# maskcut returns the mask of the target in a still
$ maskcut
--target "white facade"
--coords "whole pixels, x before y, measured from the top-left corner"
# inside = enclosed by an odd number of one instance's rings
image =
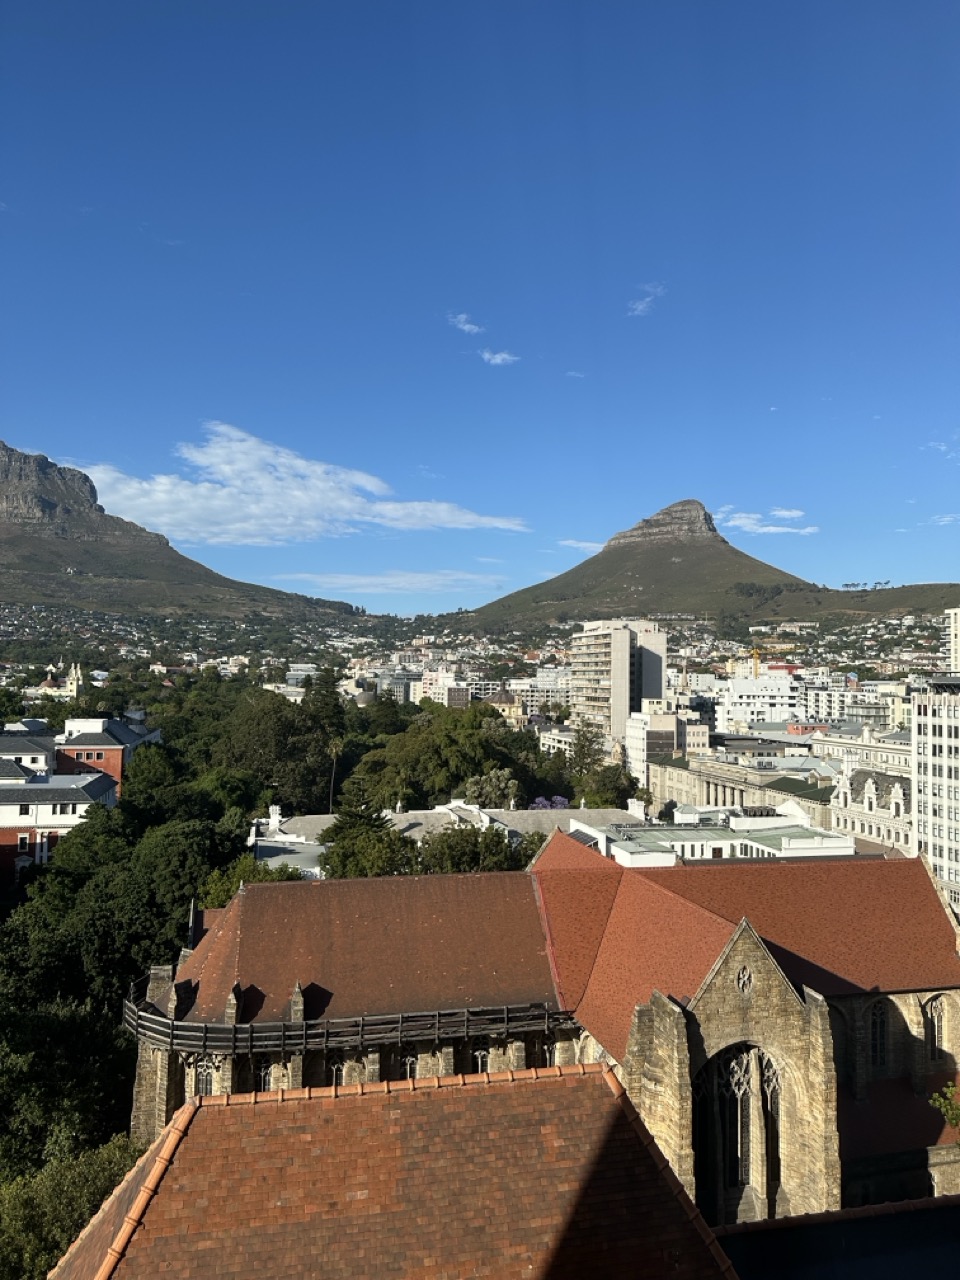
[[[946,610],[947,628],[946,633],[949,670],[952,674],[960,675],[960,607]]]
[[[803,709],[803,682],[787,675],[768,675],[757,678],[731,679],[719,691],[717,701],[717,733],[738,732],[747,726],[772,722],[787,722],[799,719]]]
[[[913,696],[912,754],[914,810],[914,850],[928,858],[933,875],[945,889],[954,908],[960,910],[960,676],[931,679],[927,687]]]

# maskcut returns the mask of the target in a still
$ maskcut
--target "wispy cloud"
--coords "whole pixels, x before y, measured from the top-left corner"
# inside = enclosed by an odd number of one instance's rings
[[[960,513],[955,513],[951,514],[945,514],[932,517],[929,523],[939,526],[945,526],[960,523]]]
[[[179,443],[175,452],[193,474],[158,474],[145,479],[129,475],[110,464],[86,466],[108,511],[164,533],[174,541],[187,544],[274,545],[309,542],[322,537],[352,534],[369,527],[404,530],[492,528],[524,532],[525,524],[519,517],[482,515],[448,502],[397,500],[388,484],[377,476],[312,459],[223,422],[206,423],[203,443]]]
[[[441,594],[479,588],[496,588],[502,585],[502,578],[492,575],[472,573],[467,571],[444,569],[429,571],[387,570],[372,574],[352,573],[330,573],[324,574],[296,573],[276,575],[274,580],[308,584],[318,590],[349,593],[353,595],[376,594]]]
[[[627,307],[627,315],[631,317],[641,317],[649,314],[658,299],[665,295],[667,289],[661,282],[651,282],[639,287],[642,291],[641,296],[628,302]]]
[[[795,521],[806,513],[798,509],[780,508],[771,509],[766,517],[759,512],[737,512],[729,505],[720,508],[716,514],[717,523],[723,527],[736,529],[742,532],[752,534],[794,534],[804,536],[811,535],[819,532],[819,527],[814,525],[800,526],[793,524],[775,524],[770,522],[770,518]]]
[[[480,556],[473,557],[478,563],[493,564],[500,564],[504,563],[503,559],[498,557]]]
[[[582,379],[587,376],[583,373],[578,371],[570,370],[567,371],[565,376],[573,378]]]
[[[570,539],[558,540],[558,545],[573,548],[578,550],[594,552],[602,550],[604,544],[600,542]]]
[[[447,318],[450,325],[464,333],[474,335],[484,332],[484,327],[474,322],[467,313],[449,313]]]
[[[478,352],[482,360],[489,365],[498,366],[510,365],[519,361],[520,357],[506,351],[495,352],[487,347]]]
[[[921,446],[921,448],[932,450],[941,454],[945,460],[954,461],[960,459],[960,450],[956,442],[938,441],[930,441],[925,446]]]

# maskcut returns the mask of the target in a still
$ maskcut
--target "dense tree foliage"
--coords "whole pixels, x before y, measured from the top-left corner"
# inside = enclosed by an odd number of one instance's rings
[[[0,1187],[0,1280],[43,1280],[103,1201],[132,1166],[140,1153],[126,1137],[117,1135],[104,1145],[71,1159],[54,1158],[38,1173],[19,1177]]]
[[[487,703],[456,711],[427,701],[417,708],[383,696],[364,708],[339,698],[334,670],[325,668],[312,680],[299,706],[263,689],[245,675],[225,680],[216,675],[114,682],[75,701],[42,707],[57,730],[67,716],[117,715],[136,702],[164,740],[134,753],[124,778],[122,797],[114,809],[92,806],[85,821],[60,842],[49,865],[35,869],[21,901],[0,926],[0,1277],[43,1275],[133,1158],[129,1145],[110,1136],[127,1127],[136,1047],[117,1023],[128,986],[152,965],[173,963],[186,939],[191,902],[223,907],[242,883],[297,877],[289,868],[267,869],[246,848],[250,822],[274,803],[289,812],[338,814],[328,834],[325,874],[335,877],[511,870],[525,867],[543,840],[536,834],[513,844],[501,828],[464,827],[434,834],[419,847],[399,833],[384,812],[434,806],[458,797],[486,808],[554,807],[571,803],[621,805],[637,784],[620,766],[605,764],[596,734],[578,732],[572,758],[541,755],[535,734],[514,729]]]

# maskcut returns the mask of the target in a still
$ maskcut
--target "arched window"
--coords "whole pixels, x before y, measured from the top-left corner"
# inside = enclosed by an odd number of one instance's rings
[[[254,1070],[254,1087],[256,1091],[261,1092],[271,1091],[273,1087],[272,1073],[272,1063],[269,1057],[262,1056],[256,1059]]]
[[[870,1063],[873,1068],[882,1068],[886,1066],[887,1056],[888,1021],[886,1004],[882,1001],[877,1001],[871,1006],[870,1015]]]
[[[490,1055],[490,1043],[488,1037],[481,1037],[474,1040],[471,1047],[471,1055],[474,1071],[480,1073],[489,1071]]]
[[[210,1058],[201,1058],[197,1060],[195,1071],[195,1080],[196,1094],[203,1096],[211,1096],[214,1092],[215,1070],[213,1062]]]
[[[942,997],[938,995],[932,998],[927,1004],[924,1011],[924,1025],[928,1059],[932,1062],[940,1062],[944,1057],[944,1003]]]
[[[326,1065],[327,1069],[327,1084],[333,1086],[342,1085],[344,1081],[345,1062],[342,1056],[338,1054],[328,1056]]]

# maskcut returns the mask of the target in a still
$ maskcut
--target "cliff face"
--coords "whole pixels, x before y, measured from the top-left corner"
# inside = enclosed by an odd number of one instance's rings
[[[23,453],[0,441],[0,602],[61,604],[118,613],[195,612],[212,616],[236,616],[260,609],[278,616],[315,616],[320,613],[343,612],[348,606],[298,596],[225,578],[175,550],[163,536],[104,512],[91,479],[80,470],[59,466],[44,455]]]
[[[606,548],[611,548],[642,543],[650,544],[667,543],[691,543],[707,541],[729,545],[718,532],[711,516],[702,503],[694,499],[687,499],[673,504],[640,521],[628,530],[616,534],[606,544]]]
[[[169,546],[167,539],[130,522],[106,514],[98,502],[96,489],[90,478],[82,471],[57,465],[44,455],[23,453],[0,441],[0,523],[28,527],[34,535],[80,540],[103,539],[137,542],[147,541],[154,545]]]

